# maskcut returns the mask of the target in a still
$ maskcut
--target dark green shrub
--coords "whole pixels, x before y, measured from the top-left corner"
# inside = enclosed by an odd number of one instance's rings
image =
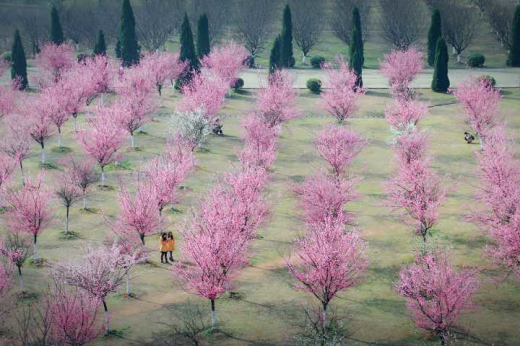
[[[233,86],[234,90],[237,91],[242,88],[243,88],[244,84],[244,80],[242,78],[238,78],[235,82]]]
[[[12,52],[8,51],[6,52],[4,52],[1,56],[2,59],[8,61],[8,62],[12,62]]]
[[[468,66],[473,68],[477,67],[481,67],[484,65],[485,61],[485,56],[479,53],[474,53],[470,55],[469,55],[467,59],[467,62]]]
[[[315,68],[321,68],[322,64],[325,63],[325,58],[322,56],[315,56],[311,58],[311,65]]]
[[[495,88],[496,86],[496,81],[494,77],[487,75],[482,75],[477,78],[478,81],[485,81],[491,88]]]
[[[315,94],[319,94],[321,91],[322,82],[318,79],[314,78],[310,78],[306,83],[307,88],[313,93]]]

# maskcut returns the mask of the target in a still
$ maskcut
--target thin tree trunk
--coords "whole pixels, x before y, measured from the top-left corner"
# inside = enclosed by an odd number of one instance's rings
[[[60,147],[61,149],[62,143],[61,129],[59,126],[58,129],[58,147]]]
[[[86,210],[87,200],[87,196],[85,193],[83,196],[83,210]]]
[[[302,65],[306,65],[306,54],[303,53],[302,56],[303,54],[302,61]]]
[[[130,294],[130,277],[128,273],[126,280],[126,291],[128,297]]]
[[[479,137],[479,142],[481,151],[484,151],[484,140],[480,135]]]
[[[77,116],[75,116],[74,119],[74,131],[76,134],[77,130]]]
[[[33,248],[34,250],[33,256],[33,260],[37,261],[38,260],[39,260],[38,252],[37,247],[37,237],[35,234],[34,239],[34,244]]]
[[[21,173],[22,185],[25,185],[24,173],[23,166],[23,161],[21,160],[19,161],[20,169]]]
[[[457,54],[457,62],[460,63],[461,61],[461,54]]]
[[[24,285],[23,278],[22,274],[21,267],[18,266],[19,279],[20,285],[20,292],[23,293],[24,289]]]
[[[107,335],[110,330],[109,319],[108,312],[108,308],[106,303],[104,299],[103,301],[104,313],[104,317],[106,329],[106,330]]]
[[[104,167],[102,167],[101,170],[101,185],[104,186],[105,186],[105,176]]]
[[[45,165],[46,159],[45,149],[42,145],[41,155],[42,165]]]
[[[135,135],[131,134],[131,148],[134,149],[135,143],[134,136]]]
[[[215,305],[215,301],[213,298],[211,301],[211,318],[212,330],[214,331],[216,328],[216,314]]]
[[[69,218],[70,206],[67,206],[66,209],[66,234],[69,235]]]

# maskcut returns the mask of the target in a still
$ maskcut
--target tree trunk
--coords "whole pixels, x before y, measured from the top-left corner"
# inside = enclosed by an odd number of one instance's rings
[[[42,165],[45,165],[46,157],[45,153],[45,149],[42,145],[41,156]]]
[[[460,63],[461,63],[461,54],[457,54],[457,62]]]
[[[21,160],[19,161],[20,169],[21,173],[22,185],[25,185],[24,173],[23,166],[23,161]]]
[[[211,318],[212,330],[213,332],[216,328],[216,314],[215,305],[215,301],[213,298],[211,301]]]
[[[39,259],[37,248],[37,235],[34,235],[34,247],[33,260],[38,261],[36,260],[40,260]]]
[[[104,313],[104,317],[106,329],[106,330],[107,335],[110,330],[109,322],[108,309],[107,305],[104,299],[103,301]]]
[[[134,136],[135,135],[131,134],[131,148],[134,149],[135,143]]]
[[[62,143],[61,129],[59,126],[58,129],[58,147],[60,147],[61,149]]]
[[[139,236],[142,242],[142,245],[145,246],[145,235],[143,234],[139,234]]]
[[[87,196],[85,193],[83,196],[83,210],[86,210],[87,200]]]
[[[74,117],[74,131],[76,134],[77,130],[77,117],[78,116]]]
[[[66,209],[66,234],[69,235],[69,218],[70,206],[67,206]]]
[[[160,209],[159,212],[158,226],[159,234],[163,233],[162,232],[162,209]]]
[[[303,57],[302,58],[302,65],[306,65],[306,54],[304,53],[302,53]]]
[[[130,278],[129,274],[127,274],[126,283],[126,291],[128,297],[130,294]]]
[[[22,267],[18,266],[19,279],[20,285],[20,292],[22,293],[24,290],[24,285],[22,273],[21,268]]]
[[[479,135],[479,142],[481,151],[484,151],[484,140],[481,135],[480,137]]]
[[[105,176],[104,167],[102,167],[101,170],[101,185],[104,186],[105,186]]]

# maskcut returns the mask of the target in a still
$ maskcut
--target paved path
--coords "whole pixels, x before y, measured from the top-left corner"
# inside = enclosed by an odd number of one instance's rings
[[[458,83],[470,76],[490,75],[495,78],[499,87],[504,88],[516,88],[520,87],[520,68],[494,68],[490,69],[483,68],[479,69],[450,69],[449,76],[452,87],[456,87]],[[323,70],[315,69],[289,69],[289,73],[296,78],[294,84],[296,88],[306,88],[306,81],[311,78],[317,78],[326,82],[326,76]],[[266,81],[267,69],[252,69],[250,70],[244,70],[241,74],[241,78],[243,78],[245,83],[244,88],[255,89],[262,85]],[[363,79],[365,87],[376,89],[388,88],[388,84],[386,78],[378,72],[380,70],[366,69],[363,72]],[[415,88],[430,88],[433,73],[433,69],[425,69],[416,79],[411,85]]]

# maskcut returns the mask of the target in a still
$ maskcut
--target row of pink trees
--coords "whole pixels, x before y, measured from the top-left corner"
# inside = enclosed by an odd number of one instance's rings
[[[445,198],[446,193],[437,174],[431,171],[426,151],[428,144],[426,135],[417,128],[417,124],[427,113],[427,107],[416,99],[418,94],[409,88],[409,84],[422,69],[423,63],[421,54],[413,48],[403,51],[395,51],[384,56],[386,60],[382,64],[382,73],[388,77],[395,103],[386,109],[385,117],[396,135],[394,142],[395,155],[398,167],[396,176],[385,184],[387,198],[386,203],[395,210],[402,210],[404,223],[411,225],[424,242],[424,247],[417,254],[414,263],[401,269],[396,287],[397,292],[406,299],[407,306],[416,325],[438,336],[445,346],[452,337],[452,330],[461,314],[472,306],[472,299],[478,288],[479,282],[476,271],[463,269],[457,273],[450,262],[448,251],[434,245],[426,245],[427,237],[439,219],[439,209]]]

